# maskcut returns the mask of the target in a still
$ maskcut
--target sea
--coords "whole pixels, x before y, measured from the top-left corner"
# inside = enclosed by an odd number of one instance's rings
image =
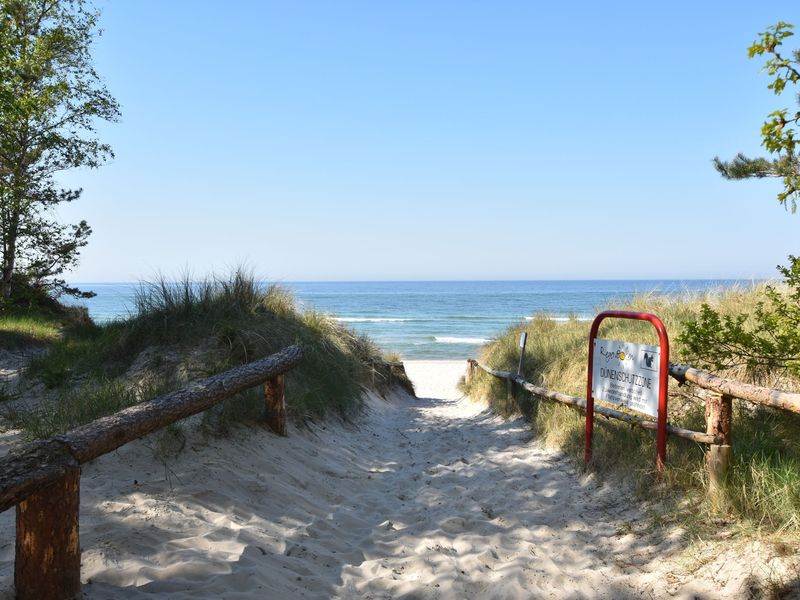
[[[636,294],[647,293],[682,295],[738,285],[752,285],[752,281],[722,280],[619,280],[571,281],[414,281],[392,282],[279,282],[294,293],[301,308],[322,311],[357,331],[370,335],[385,351],[399,353],[403,359],[462,359],[479,356],[481,347],[513,324],[544,314],[559,321],[574,318],[588,320],[609,304],[624,302]],[[107,322],[131,314],[138,283],[90,283],[75,283],[80,289],[95,291],[96,297],[78,302],[87,307],[92,318],[99,322]]]

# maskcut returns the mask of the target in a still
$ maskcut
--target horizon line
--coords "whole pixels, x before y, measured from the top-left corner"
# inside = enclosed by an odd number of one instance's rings
[[[681,282],[704,281],[734,281],[738,282],[759,281],[767,281],[777,278],[771,277],[728,277],[686,277],[682,278],[672,277],[650,278],[588,278],[540,279],[355,279],[351,280],[347,279],[255,279],[259,282],[272,283],[416,283],[520,283],[543,282]],[[70,281],[68,285],[96,285],[129,284],[154,282],[159,280],[154,278],[153,280],[143,279],[134,280],[82,281]],[[203,278],[191,279],[192,282],[203,281]],[[166,281],[182,281],[180,278]]]

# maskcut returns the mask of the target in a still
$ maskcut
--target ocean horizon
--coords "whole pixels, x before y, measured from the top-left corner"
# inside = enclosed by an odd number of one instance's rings
[[[597,312],[612,303],[626,302],[636,294],[650,293],[675,296],[756,284],[759,280],[721,279],[647,280],[561,280],[391,281],[262,281],[264,287],[275,283],[289,289],[295,296],[301,309],[322,311],[357,331],[369,335],[387,352],[398,352],[403,359],[464,359],[478,356],[482,346],[513,324],[544,314],[557,320],[577,319],[590,321]],[[104,323],[133,314],[136,291],[144,284],[140,282],[74,282],[80,289],[94,291],[97,295],[92,299],[69,302],[86,306],[93,320]]]

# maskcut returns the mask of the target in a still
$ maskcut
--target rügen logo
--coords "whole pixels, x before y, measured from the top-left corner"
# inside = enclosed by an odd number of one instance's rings
[[[629,362],[633,361],[633,357],[630,353],[626,354],[622,349],[618,349],[613,351],[609,351],[604,347],[600,346],[600,353],[605,359],[607,363],[613,360],[617,360],[621,363]]]

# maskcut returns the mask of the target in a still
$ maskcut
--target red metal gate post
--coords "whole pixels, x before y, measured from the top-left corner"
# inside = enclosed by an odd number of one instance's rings
[[[601,322],[607,318],[616,318],[647,321],[653,325],[658,335],[660,348],[659,379],[659,404],[657,422],[656,457],[656,470],[659,475],[663,472],[666,461],[668,376],[669,362],[669,339],[663,322],[655,315],[648,313],[629,311],[604,311],[597,315],[592,324],[589,338],[586,419],[585,426],[585,446],[584,457],[585,465],[589,464],[591,458],[594,415],[594,402],[592,386],[593,371],[594,342]]]

